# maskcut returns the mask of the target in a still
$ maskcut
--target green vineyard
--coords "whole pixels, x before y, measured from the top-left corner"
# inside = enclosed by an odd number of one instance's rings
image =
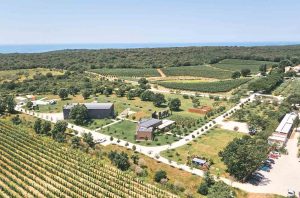
[[[121,171],[105,165],[98,160],[85,155],[73,149],[62,148],[59,143],[51,142],[46,142],[40,137],[31,135],[28,133],[6,123],[0,121],[0,193],[0,197],[68,197],[82,198],[83,197],[113,197],[117,198],[126,197],[177,197],[169,193],[154,186],[143,182]]]
[[[156,69],[149,68],[139,69],[135,69],[131,68],[123,69],[118,68],[116,69],[108,69],[105,68],[101,69],[95,69],[90,71],[93,72],[98,73],[105,76],[128,77],[156,77],[160,76]]]
[[[174,89],[186,90],[204,92],[210,93],[225,92],[229,91],[243,84],[248,82],[252,78],[245,78],[241,79],[229,80],[224,80],[213,82],[174,82],[162,81],[158,83],[160,85],[167,88]]]
[[[162,69],[164,73],[168,76],[187,76],[202,77],[209,78],[224,79],[231,78],[231,76],[232,72],[213,67],[201,65],[197,66],[190,66],[174,67],[170,67],[164,68]]]

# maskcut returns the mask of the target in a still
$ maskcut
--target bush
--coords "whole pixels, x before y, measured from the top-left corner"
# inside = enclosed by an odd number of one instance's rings
[[[166,179],[167,177],[167,173],[165,171],[161,170],[160,170],[156,172],[155,175],[154,180],[155,182],[159,182],[163,179]]]
[[[203,195],[207,195],[208,193],[209,188],[207,184],[204,182],[202,183],[201,183],[197,191],[199,194]]]

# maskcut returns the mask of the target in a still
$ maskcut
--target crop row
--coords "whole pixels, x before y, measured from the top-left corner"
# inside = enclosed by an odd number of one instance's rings
[[[190,66],[174,67],[162,68],[163,72],[168,76],[189,76],[202,77],[209,78],[224,79],[231,78],[232,71],[227,71],[220,69],[208,66],[198,65],[200,66]]]
[[[186,90],[204,92],[210,93],[225,92],[229,91],[249,81],[251,79],[249,78],[245,78],[243,79],[227,80],[211,82],[174,82],[162,81],[158,83],[158,84],[167,88],[173,89]]]
[[[95,69],[90,71],[93,72],[98,73],[105,76],[128,77],[155,77],[160,76],[156,69],[149,68],[139,69],[135,69],[130,68],[126,69]]]
[[[45,142],[40,138],[29,134],[0,121],[0,139],[1,143],[0,148],[0,183],[3,189],[1,197],[174,197],[172,195],[151,185],[147,184],[116,169],[106,166],[99,161],[84,155],[84,154],[71,149],[61,148],[58,143]]]

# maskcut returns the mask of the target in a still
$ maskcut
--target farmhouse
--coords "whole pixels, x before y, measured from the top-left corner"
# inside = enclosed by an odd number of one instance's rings
[[[114,104],[112,103],[83,103],[83,105],[85,105],[88,111],[88,114],[89,118],[94,119],[113,118],[114,116]],[[65,105],[63,108],[63,113],[64,119],[68,119],[71,109],[78,104],[72,103],[74,104]]]
[[[156,128],[162,124],[162,121],[158,119],[151,118],[149,119],[144,119],[138,122],[136,132],[136,139],[139,140],[152,140],[153,138],[153,133]]]
[[[268,143],[271,144],[275,144],[279,146],[277,147],[281,147],[285,145],[293,129],[295,121],[299,118],[298,117],[296,113],[292,112],[293,113],[286,114],[285,116],[280,123],[273,134],[268,138]]]

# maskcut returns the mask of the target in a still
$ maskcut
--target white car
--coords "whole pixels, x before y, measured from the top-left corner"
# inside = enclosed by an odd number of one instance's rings
[[[289,189],[288,192],[287,197],[295,197],[295,191]]]

